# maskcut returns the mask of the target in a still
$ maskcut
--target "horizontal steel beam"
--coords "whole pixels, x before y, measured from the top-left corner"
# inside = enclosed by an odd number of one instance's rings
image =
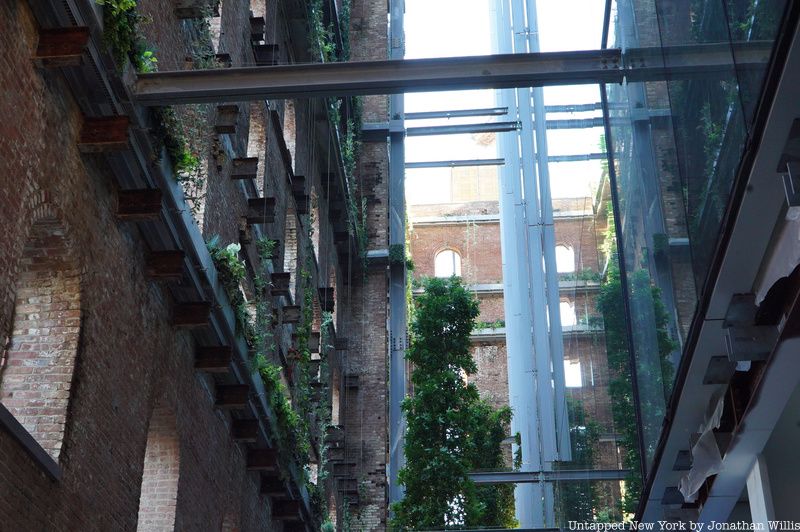
[[[483,159],[461,160],[424,161],[414,162],[405,162],[405,168],[409,169],[422,168],[460,167],[487,166],[498,166],[506,164],[503,158],[497,159]]]
[[[603,127],[603,117],[594,117],[596,118],[576,119],[552,119],[546,120],[546,129],[577,129],[588,128]],[[612,119],[616,119],[616,117],[612,117]],[[620,121],[618,118],[616,121]]]
[[[545,111],[549,113],[558,113],[567,112],[571,113],[578,112],[586,112],[598,110],[602,110],[602,102],[595,102],[597,103],[581,104],[555,105],[545,105]]]
[[[430,136],[452,134],[462,134],[517,131],[521,126],[519,121],[490,122],[473,124],[463,124],[424,126],[404,128],[401,121],[392,121],[381,123],[367,123],[362,126],[361,136],[363,141],[385,141],[386,137],[393,133],[401,133],[405,131],[406,136]],[[582,129],[603,127],[603,119],[599,117],[581,119],[550,119],[546,121],[546,128],[552,130],[575,129]],[[631,124],[631,119],[624,117],[611,117],[612,126],[625,126]]]
[[[554,163],[583,161],[596,160],[604,160],[607,158],[607,154],[603,153],[587,153],[585,154],[554,155],[548,155],[548,162]]]
[[[470,473],[469,478],[477,484],[512,483],[589,481],[607,481],[624,480],[630,471],[613,469],[584,469],[578,470],[532,471],[533,472],[513,471],[483,472]]]
[[[430,119],[445,118],[467,117],[484,116],[500,116],[508,114],[508,107],[496,107],[494,108],[450,110],[422,112],[412,112],[403,114],[406,120]]]
[[[618,49],[399,60],[288,65],[148,73],[139,75],[133,86],[133,94],[137,103],[145,105],[168,105],[173,104],[369,94],[393,94],[406,92],[606,83],[618,83],[624,81],[646,81],[729,74],[734,70],[733,52],[736,56],[735,68],[740,69],[765,66],[770,57],[771,43],[755,42],[735,45],[713,44],[628,49],[624,54]]]
[[[520,122],[493,122],[474,124],[443,125],[439,126],[416,127],[406,128],[406,136],[429,136],[451,134],[464,134],[481,133],[504,132],[515,131],[521,128]]]

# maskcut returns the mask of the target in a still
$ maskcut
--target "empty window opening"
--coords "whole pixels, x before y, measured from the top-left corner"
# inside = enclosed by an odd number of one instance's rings
[[[573,248],[559,244],[555,249],[555,254],[557,270],[558,273],[570,273],[575,272],[575,254]]]
[[[296,171],[296,123],[295,102],[292,100],[285,100],[285,106],[283,132],[284,141],[291,157],[291,161],[292,171]]]
[[[208,28],[211,39],[212,50],[214,53],[221,52],[220,45],[221,45],[222,27],[223,1],[219,0],[218,3],[216,13],[210,13],[214,16],[209,17]]]
[[[581,368],[581,363],[577,360],[572,361],[568,360],[564,360],[564,369],[565,383],[566,387],[575,388],[583,386]]]
[[[265,155],[267,151],[266,144],[266,131],[265,127],[266,121],[264,102],[259,101],[250,104],[248,140],[247,147],[247,158],[258,158],[255,183],[258,193],[263,196],[264,192],[265,162]]]
[[[560,301],[560,313],[561,323],[562,327],[573,326],[577,325],[577,319],[574,304],[567,301]]]
[[[7,349],[0,360],[0,401],[51,457],[58,461],[65,432],[66,419],[77,350],[80,325],[80,280],[79,269],[61,223],[55,218],[38,220],[33,226],[23,249],[16,286],[14,315],[10,341]]]
[[[297,241],[297,223],[295,214],[293,209],[288,209],[286,215],[285,221],[284,244],[284,252],[283,271],[290,273],[290,292],[292,301],[296,301],[296,285],[298,256]]]
[[[438,253],[435,258],[435,277],[442,277],[461,276],[461,256],[454,250],[447,249]]]
[[[151,416],[148,432],[142,479],[137,528],[137,532],[153,532],[175,529],[175,522],[179,475],[179,443],[177,435],[175,417],[172,411],[162,405],[156,405]]]
[[[331,408],[331,425],[337,426],[341,424],[340,415],[340,381],[341,379],[339,373],[335,371],[332,375],[331,382],[331,395],[332,399]]]

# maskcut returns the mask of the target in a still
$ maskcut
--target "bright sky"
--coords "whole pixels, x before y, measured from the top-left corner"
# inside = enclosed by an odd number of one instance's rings
[[[492,53],[493,32],[491,10],[496,0],[406,0],[406,58],[483,55]],[[600,48],[604,0],[537,0],[541,51],[558,51],[594,49]],[[435,137],[407,137],[405,158],[409,161],[492,158],[497,157],[494,146],[483,148],[474,143],[469,135],[448,135]],[[406,95],[406,112],[495,107],[494,91],[463,91],[459,92],[415,93]],[[552,193],[554,197],[575,197],[590,194],[600,175],[600,161],[569,163],[550,163]],[[418,170],[407,170],[406,188],[409,204],[446,201],[450,168]],[[598,152],[602,128],[548,131],[549,154],[577,154]],[[599,88],[593,85],[562,87],[545,87],[544,92],[546,105],[591,103],[599,102]],[[489,117],[475,117],[461,120],[407,121],[406,127],[426,125],[486,122]],[[601,116],[598,110],[592,113],[548,114],[548,119],[567,118],[587,118]],[[497,117],[501,122],[512,118]]]

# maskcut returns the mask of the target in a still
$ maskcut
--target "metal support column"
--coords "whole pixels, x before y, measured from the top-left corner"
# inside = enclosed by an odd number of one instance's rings
[[[534,358],[535,406],[539,423],[537,434],[540,441],[540,466],[543,471],[552,469],[552,463],[558,459],[556,435],[556,426],[547,315],[547,300],[545,290],[544,259],[543,252],[544,239],[540,195],[534,151],[534,125],[532,121],[533,112],[530,88],[517,88],[518,112],[523,125],[520,134],[520,146],[523,169],[523,189],[526,218],[527,262],[529,293],[529,305],[531,310],[533,334],[532,353]],[[512,30],[515,53],[528,53],[528,31],[525,6],[522,2],[512,2]],[[554,521],[555,499],[552,483],[543,483],[542,512],[534,510],[535,526],[553,526]]]
[[[403,491],[398,482],[398,474],[404,463],[404,438],[406,423],[401,407],[407,389],[405,351],[407,347],[406,286],[406,262],[390,261],[389,270],[390,341],[389,410],[389,462],[388,466],[389,488],[389,503],[395,503],[403,497]],[[389,246],[400,246],[405,253],[406,220],[404,183],[405,179],[405,155],[403,118],[404,112],[404,94],[395,94],[390,99],[390,120],[400,121],[399,127],[390,133],[389,190]],[[390,60],[402,60],[404,55],[404,0],[390,0]]]
[[[555,256],[555,234],[549,172],[547,136],[545,122],[546,109],[541,87],[531,88],[533,103],[533,116],[536,140],[536,156],[539,172],[539,187],[541,207],[541,219],[543,230],[543,248],[550,332],[549,340],[554,392],[555,430],[558,446],[557,460],[571,461],[571,452],[569,423],[566,400],[563,343],[560,315],[559,281]],[[535,0],[527,0],[527,15],[529,30],[527,34],[529,50],[535,53],[540,51],[538,27],[538,18]]]
[[[511,424],[511,432],[518,436],[519,444],[513,445],[513,453],[521,457],[520,471],[533,472],[542,470],[539,435],[540,425],[534,397],[535,371],[531,348],[533,344],[531,308],[529,298],[528,261],[526,245],[526,220],[522,189],[522,165],[517,135],[498,135],[498,155],[505,159],[506,165],[500,171],[500,192],[501,244],[508,367],[509,403],[514,413]],[[525,483],[515,485],[515,499],[516,517],[523,528],[543,527],[543,483]],[[495,7],[496,46],[501,54],[512,51],[511,14],[507,0],[496,0]],[[508,107],[510,116],[518,117],[517,95],[515,90],[498,91],[498,105]]]

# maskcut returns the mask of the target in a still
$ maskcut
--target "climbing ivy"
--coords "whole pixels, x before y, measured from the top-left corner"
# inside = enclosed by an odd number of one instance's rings
[[[239,259],[239,254],[241,247],[239,243],[232,243],[225,247],[221,247],[219,243],[219,237],[215,235],[206,244],[218,272],[220,281],[224,288],[235,314],[237,332],[244,334],[246,338],[252,339],[253,333],[250,317],[245,299],[240,287],[241,282],[245,279],[246,272],[244,262]]]
[[[411,378],[415,394],[404,401],[403,408],[408,420],[406,439],[406,465],[399,471],[399,481],[406,488],[405,499],[393,505],[393,525],[401,529],[409,529],[475,526],[513,526],[513,495],[509,488],[478,488],[467,476],[474,469],[500,467],[503,461],[500,443],[506,436],[512,412],[507,408],[496,410],[481,400],[474,384],[465,382],[463,376],[475,373],[477,368],[470,351],[470,337],[480,310],[475,296],[464,287],[458,277],[447,279],[425,279],[425,291],[418,299],[411,330],[411,347],[406,357],[414,368]]]
[[[311,51],[315,60],[320,60],[324,62],[337,61],[336,46],[333,38],[334,34],[332,24],[326,26],[324,23],[323,0],[311,0],[309,3],[309,36],[311,47]]]
[[[110,48],[117,67],[122,70],[129,59],[138,73],[143,73],[156,71],[158,61],[153,51],[139,31],[138,25],[149,20],[136,11],[137,0],[96,0],[97,4],[103,6],[103,39],[106,45]]]

